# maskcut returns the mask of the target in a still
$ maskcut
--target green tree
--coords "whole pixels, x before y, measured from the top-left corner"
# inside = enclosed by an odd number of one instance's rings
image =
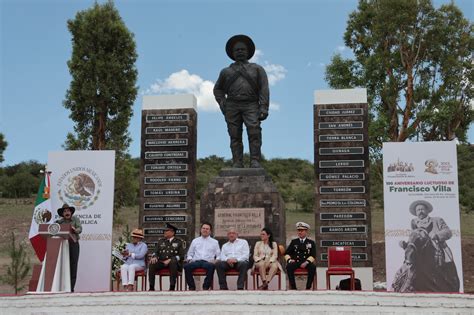
[[[344,88],[367,87],[371,114],[370,137],[372,156],[378,158],[383,141],[401,142],[410,139],[430,141],[435,140],[451,140],[457,137],[461,141],[465,141],[467,131],[474,115],[471,105],[474,77],[472,61],[472,52],[474,47],[473,26],[452,2],[435,10],[430,0],[360,0],[357,10],[350,14],[344,38],[346,46],[352,49],[355,59],[346,59],[336,54],[326,69],[326,79],[332,88]]]
[[[114,199],[115,209],[121,208],[123,206],[132,206],[136,204],[139,193],[139,167],[132,158],[127,154],[122,158],[117,160],[115,176],[115,190]]]
[[[5,151],[8,144],[4,137],[4,136],[1,132],[0,134],[0,162],[1,164],[4,160],[3,152]]]
[[[311,212],[313,211],[314,199],[314,186],[307,184],[303,185],[296,190],[295,195],[295,200],[301,207],[302,211],[307,212]]]
[[[24,244],[21,243],[17,244],[15,235],[12,231],[10,239],[11,242],[8,248],[9,255],[11,259],[11,263],[7,268],[7,274],[0,277],[1,282],[9,285],[13,287],[15,294],[24,289],[25,287],[24,281],[28,275],[30,268],[30,262],[28,254],[26,253]]]
[[[474,212],[474,187],[473,183],[474,173],[474,145],[457,145],[458,168],[459,190],[461,209],[467,212]]]
[[[65,145],[66,149],[86,149],[99,150],[110,149],[115,150],[120,155],[126,151],[130,142],[130,137],[128,131],[129,121],[133,114],[132,108],[138,89],[136,85],[137,75],[135,64],[137,56],[133,35],[127,28],[112,1],[102,4],[95,3],[92,8],[77,13],[74,19],[68,21],[68,28],[72,36],[72,55],[68,65],[72,79],[63,105],[71,111],[70,117],[75,123],[74,127],[75,135],[69,132]]]

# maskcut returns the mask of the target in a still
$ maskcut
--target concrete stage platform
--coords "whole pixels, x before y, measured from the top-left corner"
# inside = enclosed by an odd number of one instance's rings
[[[27,314],[37,315],[54,314],[114,314],[118,315],[133,314],[218,314],[222,315],[233,314],[259,315],[274,314],[296,314],[300,315],[321,314],[327,315],[360,313],[365,315],[384,314],[474,314],[474,295],[462,294],[404,294],[381,292],[319,291],[199,291],[187,292],[126,292],[35,294],[20,296],[6,296],[0,297],[0,314],[18,315]]]

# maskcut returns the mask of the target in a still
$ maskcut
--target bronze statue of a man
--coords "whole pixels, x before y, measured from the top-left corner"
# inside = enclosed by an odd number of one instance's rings
[[[242,141],[243,123],[246,127],[249,143],[250,157],[251,159],[250,168],[260,168],[262,138],[260,123],[267,118],[269,109],[269,94],[268,79],[265,71],[262,66],[247,61],[254,55],[255,50],[255,46],[251,38],[245,35],[235,35],[229,39],[226,45],[226,53],[235,62],[221,71],[214,88],[214,95],[226,120],[228,131],[230,138],[233,163],[233,168],[243,168],[243,145]]]

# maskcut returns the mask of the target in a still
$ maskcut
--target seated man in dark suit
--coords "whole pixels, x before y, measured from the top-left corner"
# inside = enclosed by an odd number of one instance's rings
[[[309,224],[302,222],[298,222],[296,225],[298,236],[298,238],[292,240],[287,248],[285,258],[287,264],[286,268],[291,290],[296,290],[296,284],[294,272],[298,268],[303,268],[308,270],[308,276],[306,285],[306,289],[311,289],[316,269],[315,261],[316,253],[316,246],[314,241],[307,238],[307,232],[310,227]]]

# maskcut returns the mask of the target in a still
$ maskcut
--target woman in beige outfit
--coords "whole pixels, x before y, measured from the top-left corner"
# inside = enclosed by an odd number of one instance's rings
[[[261,241],[257,242],[254,249],[254,253],[253,257],[255,264],[255,266],[258,270],[263,283],[263,284],[257,288],[263,290],[268,290],[268,285],[277,271],[279,267],[278,258],[278,248],[277,243],[273,241],[273,235],[271,231],[267,228],[263,228],[260,235]],[[268,275],[266,270],[268,269]]]

